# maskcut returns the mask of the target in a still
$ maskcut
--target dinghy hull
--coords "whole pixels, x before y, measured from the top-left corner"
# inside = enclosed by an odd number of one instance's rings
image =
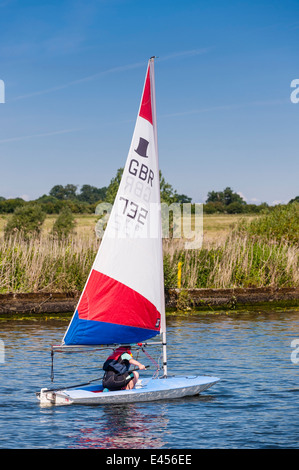
[[[127,390],[103,392],[102,385],[90,385],[85,387],[55,391],[43,389],[36,394],[42,406],[80,404],[87,405],[118,404],[143,402],[174,399],[196,395],[206,390],[220,380],[219,378],[206,376],[177,376],[164,379],[143,379],[139,381],[135,388],[131,390]]]

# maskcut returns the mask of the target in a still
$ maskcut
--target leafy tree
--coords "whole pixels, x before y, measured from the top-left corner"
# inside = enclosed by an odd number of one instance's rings
[[[224,189],[223,194],[224,202],[226,206],[227,206],[233,203],[245,204],[245,202],[242,197],[238,194],[233,192],[231,188],[229,187],[228,187]]]
[[[28,239],[32,235],[40,235],[41,228],[46,216],[45,212],[43,212],[40,206],[36,204],[28,204],[28,205],[17,207],[14,212],[7,224],[5,228],[5,237],[16,234],[20,234],[24,239]]]
[[[244,209],[247,211],[245,212],[254,213],[261,213],[265,211],[265,210],[269,210],[269,207],[267,203],[262,203],[258,205],[254,204],[246,204],[246,206],[244,206]]]
[[[44,194],[44,195],[35,200],[36,203],[47,203],[51,202],[52,203],[56,203],[58,199],[56,197],[49,195]]]
[[[66,186],[58,185],[56,185],[50,190],[49,195],[56,198],[61,200],[76,199],[77,195],[76,196],[77,186],[72,184],[67,184]]]
[[[176,191],[174,191],[172,185],[166,182],[164,177],[162,175],[161,169],[159,172],[160,184],[160,192],[161,202],[164,203],[171,204],[177,202],[179,202]]]
[[[61,185],[56,185],[49,191],[49,195],[57,199],[63,200],[64,198],[64,187]]]
[[[48,195],[44,195],[34,201],[39,204],[44,212],[46,212],[46,214],[58,214],[65,203],[64,201]]]
[[[121,179],[123,172],[123,168],[119,168],[115,177],[111,179],[110,183],[107,189],[106,196],[106,202],[113,204],[118,190]]]
[[[185,203],[191,203],[192,199],[193,198],[186,196],[188,195],[182,194],[176,194],[177,202],[182,203],[180,204]]]
[[[107,191],[107,187],[99,188],[86,184],[85,184],[81,187],[80,192],[79,196],[78,194],[78,199],[85,202],[92,203],[90,204],[95,203],[101,200],[103,201],[105,199]]]
[[[244,213],[245,211],[245,209],[244,204],[243,204],[239,202],[235,201],[227,205],[226,208],[227,213],[232,214],[240,213]]]
[[[76,199],[77,197],[76,193],[77,189],[77,185],[69,184],[68,184],[64,187],[65,195],[64,199],[68,200],[69,199]]]
[[[237,203],[245,205],[246,203],[240,195],[234,192],[233,191],[229,186],[222,191],[217,191],[219,192],[212,191],[208,193],[206,203],[213,202],[211,203],[220,202],[224,205],[227,206],[232,203]]]
[[[75,225],[75,222],[73,214],[70,208],[66,206],[62,209],[53,226],[51,233],[59,239],[62,239],[67,238],[74,229]]]
[[[207,196],[206,203],[214,203],[218,202],[223,203],[223,193],[221,192],[210,191]]]
[[[299,204],[299,196],[296,196],[296,197],[290,200],[289,203],[289,204],[294,202],[298,202]]]
[[[8,199],[0,201],[0,213],[13,213],[16,208],[18,207],[26,204],[26,200],[25,202],[22,198],[15,198],[13,199]]]
[[[204,213],[209,214],[219,213],[223,213],[225,210],[225,208],[222,202],[217,201],[215,202],[209,202],[203,205],[203,209]]]

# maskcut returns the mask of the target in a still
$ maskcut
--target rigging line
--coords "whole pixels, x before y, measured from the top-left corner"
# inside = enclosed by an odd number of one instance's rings
[[[70,346],[69,348],[53,346],[52,349],[54,352],[61,353],[79,353],[90,352],[92,353],[96,351],[103,351],[112,349],[116,349],[114,347],[112,348],[111,346],[98,348],[100,347],[92,348],[84,347],[82,348],[74,347],[74,349],[71,348],[74,346]]]
[[[88,385],[93,382],[104,379],[103,378],[103,376],[102,376],[91,380],[85,383],[76,384],[71,386],[65,386],[58,388],[46,389],[45,392],[58,391],[74,388],[80,387]],[[146,369],[150,367],[148,364],[147,366],[145,366]],[[131,371],[137,370],[139,370],[135,368]]]
[[[147,357],[151,360],[156,367],[156,371],[154,373],[152,377],[153,379],[156,375],[157,377],[160,369],[159,366],[159,365],[147,352],[143,347],[142,350]]]
[[[143,347],[142,350],[145,354],[153,363],[154,364],[155,364],[158,369],[159,367],[159,366],[155,360],[147,353]]]
[[[86,352],[103,351],[111,349],[115,350],[119,347],[126,346],[133,350],[139,351],[141,347],[139,344],[135,346],[131,344],[119,344],[103,346],[92,346],[84,345],[80,346],[76,345],[67,345],[69,346],[61,345],[63,346],[52,345],[51,349],[55,352],[66,353],[79,353]],[[155,343],[145,343],[141,346],[143,347],[154,344],[161,344],[157,342]]]
[[[46,389],[45,392],[56,391],[64,390],[68,389],[75,388],[88,385],[93,382],[104,379],[103,378],[103,377],[104,376],[93,379],[88,382],[74,385],[70,386],[64,386],[60,388],[58,388]]]

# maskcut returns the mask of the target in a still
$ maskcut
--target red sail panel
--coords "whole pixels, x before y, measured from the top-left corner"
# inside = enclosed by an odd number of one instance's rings
[[[148,68],[144,89],[141,104],[139,115],[140,116],[147,120],[152,124],[153,124],[152,112],[151,95],[150,73],[150,71],[149,66]]]
[[[160,314],[154,305],[139,293],[110,277],[93,269],[78,307],[79,318],[83,320],[90,320],[147,329],[159,331],[160,327]]]

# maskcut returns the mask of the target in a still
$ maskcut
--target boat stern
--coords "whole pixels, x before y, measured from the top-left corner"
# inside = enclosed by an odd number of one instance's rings
[[[62,392],[57,393],[57,392],[46,389],[48,388],[43,388],[39,391],[41,392],[36,392],[36,396],[39,401],[41,406],[63,405],[71,404],[73,402],[70,398],[66,393]]]

